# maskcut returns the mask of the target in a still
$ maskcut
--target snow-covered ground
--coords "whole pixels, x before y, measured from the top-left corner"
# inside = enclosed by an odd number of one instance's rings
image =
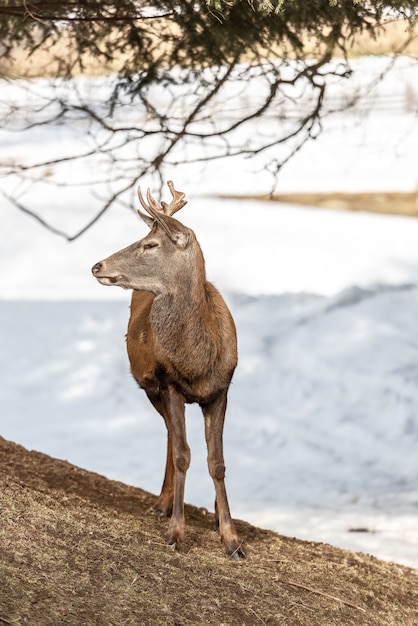
[[[238,159],[210,165],[206,170],[178,167],[169,175],[191,200],[178,217],[195,230],[206,257],[208,276],[224,293],[236,320],[241,357],[231,390],[225,433],[228,489],[233,515],[292,536],[366,552],[418,568],[418,220],[259,203],[207,199],[204,194],[262,191],[265,178],[250,162]],[[34,221],[2,201],[0,240],[0,364],[2,375],[0,436],[157,493],[161,484],[165,451],[165,426],[131,378],[124,345],[130,293],[99,285],[90,274],[92,264],[144,235],[147,227],[129,211],[113,209],[90,231],[71,245],[43,229]],[[411,190],[417,187],[418,122],[412,113],[380,113],[361,120],[350,115],[332,118],[320,139],[308,145],[283,170],[280,190]],[[207,471],[202,419],[196,407],[190,406],[187,423],[193,461],[187,478],[186,501],[213,509],[213,490]],[[38,205],[59,205],[75,223],[84,217],[87,190],[36,198]],[[385,90],[403,90],[399,71],[386,79]],[[45,131],[42,150],[54,143],[54,135]],[[19,135],[15,135],[13,151],[19,153]]]

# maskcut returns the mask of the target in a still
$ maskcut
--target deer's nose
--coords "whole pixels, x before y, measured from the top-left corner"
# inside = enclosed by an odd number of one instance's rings
[[[93,275],[99,273],[102,267],[102,263],[100,261],[93,266],[91,272],[92,270]]]

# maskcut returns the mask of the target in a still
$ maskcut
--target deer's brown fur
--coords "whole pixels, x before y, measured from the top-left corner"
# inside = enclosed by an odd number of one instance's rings
[[[151,229],[146,237],[93,266],[93,274],[104,285],[116,285],[133,289],[127,336],[127,348],[132,374],[165,421],[168,434],[166,468],[161,492],[154,506],[156,514],[172,514],[168,532],[168,545],[177,547],[184,538],[184,488],[186,473],[190,463],[190,451],[186,437],[184,404],[195,402],[199,404],[204,415],[209,471],[214,483],[216,495],[215,508],[221,534],[228,553],[237,558],[245,556],[231,518],[224,481],[223,430],[228,390],[237,361],[237,346],[235,326],[228,308],[219,292],[206,279],[203,254],[193,231],[171,216],[186,204],[183,193],[177,192],[170,180],[168,184],[173,197],[170,204],[163,202],[159,206],[148,191],[146,203],[138,189],[139,199],[147,214],[137,211]]]

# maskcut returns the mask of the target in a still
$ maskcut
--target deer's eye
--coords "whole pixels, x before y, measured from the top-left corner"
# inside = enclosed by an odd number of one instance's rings
[[[156,242],[149,242],[145,244],[144,244],[143,248],[144,250],[148,250],[154,248],[158,246],[158,243]]]

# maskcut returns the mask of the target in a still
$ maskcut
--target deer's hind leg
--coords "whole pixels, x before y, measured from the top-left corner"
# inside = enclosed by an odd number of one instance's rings
[[[173,453],[171,437],[167,427],[167,448],[165,472],[160,494],[153,506],[152,511],[159,516],[171,516],[174,497],[174,472]],[[160,397],[154,394],[147,393],[149,399],[155,408],[165,420],[163,405],[163,403]]]

